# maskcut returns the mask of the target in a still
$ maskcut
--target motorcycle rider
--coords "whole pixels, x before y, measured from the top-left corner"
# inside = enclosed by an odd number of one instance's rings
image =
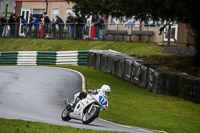
[[[100,89],[92,90],[88,90],[88,93],[95,95],[99,93],[101,93],[104,97],[108,99],[109,93],[111,92],[111,88],[107,85],[104,84]],[[87,97],[87,93],[85,92],[79,92],[74,95],[74,99],[70,104],[70,109],[71,107],[74,108],[79,101],[86,98]],[[65,100],[68,101],[68,99]]]

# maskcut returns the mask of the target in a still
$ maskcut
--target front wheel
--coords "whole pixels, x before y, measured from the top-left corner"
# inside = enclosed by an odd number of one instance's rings
[[[67,106],[63,111],[61,115],[62,120],[67,121],[71,120],[71,117],[69,115],[70,111],[68,111]]]
[[[100,113],[100,108],[98,107],[92,107],[91,112],[88,113],[87,111],[83,116],[82,121],[83,124],[88,124],[92,122],[97,116],[98,118],[99,111]]]

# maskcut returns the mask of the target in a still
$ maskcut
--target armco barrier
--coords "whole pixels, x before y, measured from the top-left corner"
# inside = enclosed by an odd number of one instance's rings
[[[63,51],[53,52],[35,51],[20,51],[18,52],[0,52],[0,65],[87,65],[88,63],[88,51]]]

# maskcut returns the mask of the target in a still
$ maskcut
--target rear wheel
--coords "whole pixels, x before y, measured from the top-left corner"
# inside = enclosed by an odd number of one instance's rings
[[[86,112],[83,116],[82,121],[82,123],[87,124],[91,123],[95,118],[97,118],[100,111],[100,108],[98,107],[94,107],[94,105],[89,113],[88,112],[87,110]]]
[[[71,120],[71,117],[69,115],[70,111],[68,111],[67,106],[63,111],[61,115],[62,120],[67,121]]]

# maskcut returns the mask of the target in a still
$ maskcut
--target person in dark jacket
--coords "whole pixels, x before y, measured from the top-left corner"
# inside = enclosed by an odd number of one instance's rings
[[[104,33],[104,29],[105,27],[103,17],[102,19],[101,15],[99,15],[99,29],[100,35],[100,39],[106,39],[106,37]]]
[[[52,20],[52,26],[53,38],[54,40],[56,37],[56,25],[54,17]]]
[[[75,24],[76,28],[75,26],[76,31],[76,35],[75,37],[76,39],[80,39],[84,38],[82,37],[83,23],[83,19],[78,15],[76,16],[75,17],[75,21],[74,19],[76,26]]]
[[[95,33],[95,38],[93,39],[97,40],[99,36],[99,17],[97,16],[96,15],[94,19]]]
[[[64,26],[64,23],[62,19],[57,15],[56,18],[56,22],[54,22],[58,25],[59,29],[59,38],[62,39],[63,30]]]
[[[43,31],[44,29],[43,36],[44,38],[49,36],[48,33],[49,35],[50,25],[51,27],[51,22],[49,18],[47,13],[45,11],[43,15],[44,20],[43,25]]]
[[[6,34],[7,25],[7,21],[4,17],[0,16],[0,25],[2,29],[2,32],[0,32],[0,36],[5,36]]]
[[[16,26],[17,19],[16,15],[11,13],[10,16],[9,21],[8,22],[10,27],[10,31],[11,37],[14,37],[18,34],[16,34],[16,30],[17,24]]]

